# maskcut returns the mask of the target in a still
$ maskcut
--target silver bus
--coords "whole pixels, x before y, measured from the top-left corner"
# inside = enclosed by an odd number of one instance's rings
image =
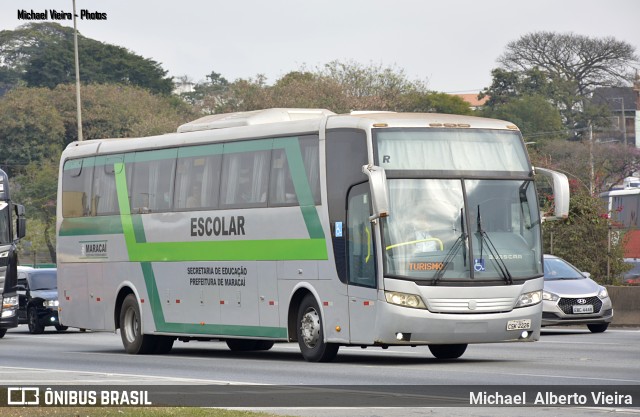
[[[543,280],[540,212],[534,183],[535,173],[547,175],[555,186],[555,217],[567,216],[568,186],[564,175],[532,168],[519,129],[509,122],[455,115],[377,112],[337,114],[321,109],[272,109],[208,116],[181,126],[176,133],[144,138],[94,140],[72,143],[63,152],[60,165],[57,216],[58,289],[60,296],[60,322],[67,326],[108,331],[119,329],[127,353],[168,353],[176,340],[224,340],[231,350],[268,350],[277,342],[297,341],[306,361],[331,361],[341,346],[427,346],[436,358],[459,358],[470,343],[527,342],[539,339]]]

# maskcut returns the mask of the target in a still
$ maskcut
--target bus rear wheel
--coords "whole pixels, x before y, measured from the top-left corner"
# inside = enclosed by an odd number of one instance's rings
[[[124,300],[120,312],[119,321],[121,338],[126,352],[132,354],[143,354],[154,353],[156,347],[155,343],[156,341],[154,337],[150,335],[146,335],[142,334],[140,310],[137,300],[134,294],[128,294]]]
[[[310,362],[328,362],[334,359],[338,353],[339,345],[325,342],[324,337],[323,324],[319,307],[314,297],[309,293],[302,301],[299,307],[297,319],[297,339],[304,359]]]
[[[271,349],[275,343],[273,341],[265,340],[238,339],[227,339],[226,343],[228,347],[231,351],[263,351]]]
[[[456,359],[462,356],[463,353],[465,352],[468,345],[466,344],[446,344],[444,345],[428,345],[429,348],[434,357],[438,359]]]

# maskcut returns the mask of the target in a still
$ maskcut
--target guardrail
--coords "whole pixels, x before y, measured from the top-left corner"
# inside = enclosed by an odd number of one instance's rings
[[[612,300],[614,312],[614,316],[612,326],[629,326],[640,327],[640,286],[606,286],[608,292]]]

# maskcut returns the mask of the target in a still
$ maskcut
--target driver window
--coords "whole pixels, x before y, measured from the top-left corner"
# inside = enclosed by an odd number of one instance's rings
[[[348,222],[348,252],[349,274],[349,284],[376,288],[375,262],[372,229],[369,219],[371,211],[370,207],[369,186],[365,183],[352,188],[349,195],[347,220]]]

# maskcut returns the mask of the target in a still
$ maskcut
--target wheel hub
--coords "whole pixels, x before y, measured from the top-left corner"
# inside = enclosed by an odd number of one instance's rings
[[[301,322],[301,334],[304,342],[307,347],[312,348],[316,346],[319,341],[320,333],[320,318],[316,310],[310,308],[303,316]]]

